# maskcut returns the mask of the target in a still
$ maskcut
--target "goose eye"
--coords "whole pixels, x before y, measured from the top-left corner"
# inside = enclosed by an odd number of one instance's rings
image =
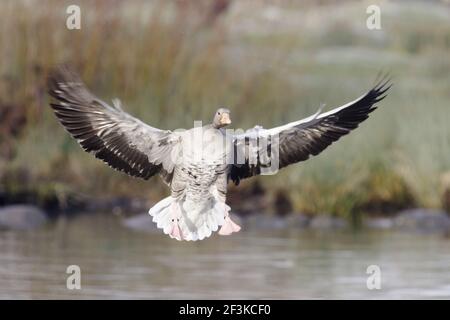
[[[216,113],[219,115],[222,113],[218,112]]]

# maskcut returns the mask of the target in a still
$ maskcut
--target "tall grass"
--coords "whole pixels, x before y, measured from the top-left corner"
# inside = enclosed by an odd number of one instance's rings
[[[263,176],[243,183],[243,189],[258,180],[270,193],[285,190],[295,210],[313,214],[326,213],[346,216],[357,210],[393,210],[414,205],[438,207],[446,187],[441,181],[443,176],[450,171],[450,59],[450,8],[439,3],[417,2],[382,2],[382,30],[372,31],[365,28],[365,5],[359,2],[327,3],[318,5],[293,1],[288,4],[277,2],[235,1],[226,12],[210,21],[211,8],[206,1],[184,7],[175,2],[155,1],[112,2],[108,1],[79,1],[82,11],[82,29],[69,31],[65,27],[67,1],[1,1],[0,6],[0,107],[13,106],[26,117],[26,124],[17,135],[3,134],[2,139],[13,147],[12,156],[0,158],[0,178],[3,191],[33,190],[41,194],[56,193],[62,198],[71,193],[83,193],[98,197],[129,195],[155,200],[167,192],[157,178],[145,183],[114,172],[82,151],[63,130],[51,113],[46,92],[46,75],[55,64],[70,61],[92,90],[107,101],[119,96],[128,111],[156,127],[170,129],[191,127],[194,119],[209,121],[216,106],[225,105],[231,109],[235,127],[247,128],[259,124],[270,127],[310,115],[323,102],[330,109],[355,98],[371,87],[379,69],[390,70],[394,77],[394,87],[371,118],[352,134],[333,145],[322,154],[302,164],[288,167],[275,176]]]

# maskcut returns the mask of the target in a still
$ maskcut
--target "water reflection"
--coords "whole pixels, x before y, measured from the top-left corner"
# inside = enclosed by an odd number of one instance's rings
[[[439,235],[427,235],[392,232],[315,232],[295,229],[272,231],[247,230],[231,237],[214,236],[206,241],[191,243],[174,241],[157,233],[146,233],[134,231],[122,226],[120,218],[109,215],[85,216],[69,220],[62,220],[41,230],[26,233],[7,231],[0,232],[0,298],[40,299],[53,298],[97,299],[194,298],[224,299],[257,298],[315,299],[319,298],[358,299],[397,298],[450,298],[450,241]],[[80,265],[82,273],[82,290],[66,290],[66,267],[72,264]],[[382,290],[368,290],[366,286],[366,267],[372,264],[380,265],[382,273]]]

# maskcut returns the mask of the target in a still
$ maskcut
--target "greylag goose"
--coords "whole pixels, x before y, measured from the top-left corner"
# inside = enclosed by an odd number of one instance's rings
[[[220,107],[214,114],[212,123],[204,126],[196,126],[189,130],[161,130],[146,124],[124,111],[119,100],[115,100],[109,105],[92,94],[73,70],[66,66],[59,66],[49,77],[49,93],[56,101],[50,104],[60,122],[85,150],[115,169],[145,180],[158,174],[170,188],[170,196],[160,201],[149,210],[153,220],[164,233],[177,240],[203,240],[216,231],[221,235],[228,235],[242,229],[230,217],[230,207],[226,204],[227,184],[231,179],[237,186],[242,179],[262,174],[274,174],[280,169],[294,163],[307,160],[311,156],[317,155],[339,138],[354,129],[376,109],[374,105],[383,99],[391,85],[389,80],[384,77],[369,91],[355,100],[325,113],[318,112],[307,118],[270,129],[258,127],[238,133],[224,129],[231,123],[230,110]]]

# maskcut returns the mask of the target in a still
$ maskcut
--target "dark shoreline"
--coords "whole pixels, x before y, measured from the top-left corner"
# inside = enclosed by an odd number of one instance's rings
[[[320,230],[362,229],[366,228],[384,230],[391,229],[430,233],[442,232],[446,235],[450,235],[450,214],[443,209],[420,208],[414,207],[382,212],[374,211],[362,211],[350,214],[345,218],[327,213],[313,214],[308,214],[292,211],[292,206],[288,203],[277,198],[273,199],[269,206],[261,206],[261,198],[265,195],[259,191],[239,202],[243,195],[231,197],[230,205],[237,220],[247,228],[263,230],[277,230],[290,228]],[[55,221],[62,217],[71,218],[83,214],[91,215],[105,213],[110,213],[122,217],[124,226],[140,231],[152,231],[156,228],[147,213],[149,208],[155,204],[145,199],[126,197],[97,198],[77,195],[67,196],[63,202],[55,195],[43,199],[32,193],[17,193],[11,196],[0,192],[0,229],[33,229],[48,222]]]

